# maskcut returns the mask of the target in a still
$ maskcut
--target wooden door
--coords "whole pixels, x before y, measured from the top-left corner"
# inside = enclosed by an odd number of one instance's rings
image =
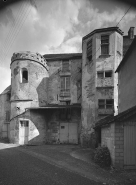
[[[19,136],[19,144],[21,145],[28,144],[29,129],[29,121],[25,120],[21,121],[20,121]]]
[[[60,123],[60,143],[68,143],[68,133],[69,135],[68,130],[68,123]]]
[[[77,127],[77,123],[69,123],[69,143],[78,144],[78,136]]]
[[[124,126],[124,167],[130,169],[136,169],[136,123],[132,122],[127,124]]]

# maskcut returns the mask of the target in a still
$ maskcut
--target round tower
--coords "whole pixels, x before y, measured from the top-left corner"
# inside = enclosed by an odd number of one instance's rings
[[[17,143],[18,143],[19,137],[19,118],[24,115],[26,116],[29,121],[29,115],[26,114],[26,110],[30,109],[31,108],[45,106],[47,103],[47,86],[46,86],[48,78],[48,67],[46,61],[44,57],[38,53],[35,53],[27,51],[26,52],[22,52],[14,53],[11,59],[11,66],[10,64],[11,72],[11,114],[10,121],[11,119],[10,126],[10,137],[12,142]]]

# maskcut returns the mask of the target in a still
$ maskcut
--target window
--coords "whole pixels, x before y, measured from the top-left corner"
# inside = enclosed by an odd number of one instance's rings
[[[112,71],[105,71],[105,77],[112,77]]]
[[[97,77],[102,79],[103,78],[107,78],[112,77],[112,71],[98,71],[97,73]]]
[[[108,109],[112,109],[113,107],[113,99],[106,99],[106,108]]]
[[[10,112],[8,111],[6,111],[6,122],[9,122],[10,120]]]
[[[109,54],[109,35],[102,35],[101,38],[101,53],[102,55],[106,55]]]
[[[22,71],[22,83],[28,83],[28,70],[25,68],[23,68]]]
[[[28,127],[29,125],[29,121],[25,120],[21,121],[20,120],[21,127]]]
[[[62,71],[65,72],[69,71],[69,60],[66,60],[62,61]]]
[[[61,91],[70,91],[70,77],[61,77]]]
[[[113,99],[99,99],[98,102],[98,108],[101,109],[112,109],[113,107],[114,102]]]
[[[105,109],[105,100],[101,99],[99,99],[98,102],[98,108],[101,109]]]
[[[92,59],[92,38],[89,42],[88,40],[87,47],[87,57],[89,60],[90,62]]]
[[[97,73],[97,77],[100,78],[104,78],[104,72],[102,71],[98,71]]]

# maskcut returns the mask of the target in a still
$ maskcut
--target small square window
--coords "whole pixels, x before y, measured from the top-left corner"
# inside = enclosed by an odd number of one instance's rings
[[[105,77],[112,77],[112,71],[105,71]]]
[[[97,73],[97,77],[100,78],[104,78],[104,72],[100,71],[98,72]]]
[[[106,99],[106,108],[108,109],[112,109],[113,107],[113,99]]]
[[[64,129],[65,127],[66,126],[61,126],[61,129]]]
[[[99,99],[98,102],[98,108],[100,109],[104,109],[105,107],[105,100],[103,99]]]

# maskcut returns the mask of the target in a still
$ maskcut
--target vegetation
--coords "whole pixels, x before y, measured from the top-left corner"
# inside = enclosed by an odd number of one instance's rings
[[[111,158],[110,153],[108,147],[104,146],[99,146],[96,150],[94,154],[94,162],[100,166],[101,167],[109,167],[111,164]]]

